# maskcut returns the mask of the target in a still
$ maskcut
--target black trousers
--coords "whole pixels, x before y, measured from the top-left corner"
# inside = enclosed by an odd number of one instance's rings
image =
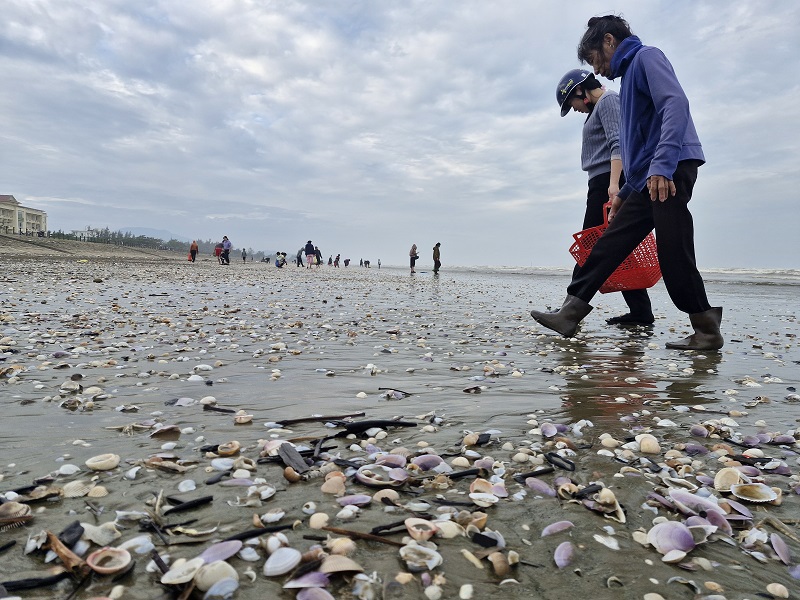
[[[589,179],[586,208],[583,224],[583,229],[597,226],[604,223],[604,205],[608,200],[608,189],[610,182],[610,171]],[[645,288],[638,290],[629,290],[621,292],[631,314],[637,316],[646,317],[652,314],[651,302]],[[577,278],[581,270],[580,266],[576,264],[573,273],[573,282]],[[620,177],[620,185],[624,184],[624,177]]]
[[[694,245],[693,220],[688,208],[700,161],[688,160],[679,163],[673,178],[677,193],[663,202],[650,200],[647,188],[631,194],[605,232],[597,242],[584,265],[568,287],[568,293],[589,303],[607,278],[642,240],[655,228],[660,266],[666,288],[673,302],[678,309],[689,314],[703,312],[710,309],[703,282],[696,265]]]

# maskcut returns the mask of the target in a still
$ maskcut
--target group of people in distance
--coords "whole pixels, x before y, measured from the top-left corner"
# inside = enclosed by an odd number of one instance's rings
[[[437,242],[433,248],[433,262],[434,264],[433,273],[437,275],[441,267],[440,254],[441,243]],[[416,244],[412,244],[409,254],[410,260],[410,270],[411,274],[416,273],[415,267],[417,259],[419,258],[418,252]]]
[[[531,311],[534,320],[568,338],[574,335],[581,321],[594,309],[589,303],[605,281],[654,228],[656,233],[659,263],[667,291],[676,308],[688,314],[694,332],[683,340],[666,343],[667,348],[707,351],[720,349],[725,342],[720,332],[723,307],[711,307],[695,260],[693,219],[688,207],[699,168],[706,160],[689,109],[689,102],[668,59],[660,49],[644,45],[631,31],[628,23],[617,15],[590,18],[578,48],[578,60],[592,66],[594,74],[577,68],[566,73],[555,91],[562,117],[572,110],[588,115],[583,128],[582,167],[590,177],[583,228],[603,224],[603,205],[610,201],[609,226],[596,243],[582,267],[576,266],[562,306],[556,312]],[[630,312],[607,320],[612,324],[649,325],[654,322],[649,296],[644,289],[622,292]],[[594,75],[613,80],[621,77],[620,94],[604,89]]]

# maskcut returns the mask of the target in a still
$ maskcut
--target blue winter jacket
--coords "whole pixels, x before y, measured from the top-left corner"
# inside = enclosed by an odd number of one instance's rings
[[[660,175],[672,180],[679,161],[693,159],[705,162],[701,145],[690,113],[688,100],[678,81],[671,64],[661,50],[654,47],[644,46],[638,36],[630,36],[620,43],[611,60],[611,80],[622,77],[620,96],[621,100],[621,151],[623,166],[627,181],[618,195],[624,200],[633,192],[645,190],[647,178],[653,175]]]

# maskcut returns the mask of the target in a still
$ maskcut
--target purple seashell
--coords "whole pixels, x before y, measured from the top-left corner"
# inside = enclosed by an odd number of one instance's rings
[[[558,568],[563,568],[572,564],[574,557],[574,546],[568,541],[560,544],[556,549],[554,553],[554,561]]]
[[[699,444],[687,443],[684,451],[688,456],[703,455],[708,454],[709,450],[705,447]]]
[[[407,463],[407,459],[403,456],[399,454],[384,454],[377,457],[375,461],[376,464],[388,466],[393,468],[396,467],[404,467]]]
[[[548,422],[541,425],[540,427],[541,435],[548,438],[555,436],[558,432],[557,427],[553,424]]]
[[[525,481],[526,486],[535,492],[536,492],[545,496],[553,497],[557,496],[555,490],[543,481],[540,479],[533,477],[527,477]]]
[[[313,587],[315,588],[304,588],[296,595],[296,600],[335,600],[335,597],[333,596],[323,588]]]
[[[743,504],[729,497],[726,501],[729,506],[734,510],[740,514],[748,519],[753,519],[753,515],[749,508]],[[727,515],[729,519],[735,515],[731,515]]]
[[[739,472],[748,477],[758,477],[762,475],[762,472],[757,468],[753,466],[749,465],[742,465],[735,467]]]
[[[232,540],[217,543],[208,547],[199,557],[204,560],[206,564],[218,561],[223,561],[235,555],[242,548],[243,544],[241,540]]]
[[[360,506],[364,506],[368,504],[372,501],[372,497],[370,495],[362,494],[356,494],[354,495],[350,495],[344,496],[337,498],[337,502],[342,506],[347,506],[351,505]]]
[[[553,485],[554,488],[559,486],[566,485],[573,483],[571,479],[569,477],[563,476],[559,476],[554,478]]]
[[[770,442],[772,438],[770,434],[764,433],[763,433],[756,434],[757,439],[758,437],[760,443],[768,443]]]
[[[423,573],[422,573],[420,577],[423,587],[427,587],[431,585],[432,581],[432,578],[429,573],[425,572]]]
[[[669,499],[661,495],[654,492],[649,492],[647,498],[656,501],[667,508],[673,510],[677,510],[676,504]]]
[[[419,456],[415,457],[411,462],[415,465],[419,467],[423,471],[427,471],[432,469],[444,461],[440,456],[433,454],[426,454]]]
[[[706,475],[698,475],[694,478],[703,485],[709,486],[713,486],[714,482],[714,478]]]
[[[494,465],[494,460],[490,458],[482,458],[477,460],[473,463],[473,467],[487,470],[491,470]]]
[[[697,424],[690,427],[690,433],[692,436],[705,438],[709,436],[709,432],[707,428],[701,425]]]
[[[796,441],[794,437],[790,435],[784,434],[779,434],[772,438],[769,443],[781,445],[792,445],[796,443]]]
[[[547,526],[542,530],[541,537],[544,537],[562,532],[567,530],[573,527],[575,525],[569,521],[560,521],[551,524]]]
[[[220,486],[227,487],[234,487],[238,486],[247,487],[255,485],[254,481],[250,479],[242,478],[233,478],[224,480],[217,484]]]
[[[397,467],[399,468],[393,468],[388,471],[388,476],[391,481],[397,483],[401,483],[406,481],[410,476],[408,472],[404,469]]]
[[[698,514],[713,511],[724,514],[724,510],[714,501],[691,493],[687,491],[675,488],[669,489],[669,496],[683,514]]]
[[[773,469],[766,469],[770,474],[783,475],[791,475],[792,473],[791,469],[785,464],[782,464]]]
[[[217,581],[210,587],[208,589],[203,597],[203,600],[217,600],[223,598],[227,599],[232,598],[234,594],[239,587],[239,581],[231,577],[226,577]]]
[[[726,520],[733,523],[745,523],[753,520],[752,518],[737,514],[729,514],[725,516]]]
[[[499,351],[494,353],[495,356],[506,356],[507,354],[507,353],[503,351]]]
[[[706,514],[706,520],[712,525],[717,527],[719,532],[723,533],[730,536],[733,533],[731,525],[728,518],[729,515],[725,515],[712,511],[707,513]]]
[[[630,422],[634,422],[636,421],[636,417],[632,415],[625,415],[620,418],[620,422],[626,423]]]
[[[675,521],[666,521],[657,524],[647,532],[647,540],[660,554],[664,555],[675,550],[686,553],[692,550],[695,546],[695,542],[691,531],[685,524]]]
[[[748,435],[741,438],[741,443],[747,446],[754,447],[758,446],[762,441],[756,436],[752,435]]]
[[[317,588],[326,587],[329,583],[329,578],[328,574],[317,571],[313,571],[291,580],[282,586],[286,589],[309,588]]]
[[[370,487],[386,487],[398,485],[397,481],[390,478],[389,473],[394,470],[388,467],[379,465],[367,465],[359,468],[353,476],[356,481]]]
[[[787,545],[777,533],[772,533],[770,536],[770,542],[773,549],[778,557],[785,565],[789,566],[791,563],[791,552]]]
[[[382,450],[378,447],[373,444],[366,444],[368,445],[364,448],[365,454],[370,455],[382,452]]]
[[[789,570],[789,575],[795,579],[796,579],[800,580],[800,564],[793,566]]]

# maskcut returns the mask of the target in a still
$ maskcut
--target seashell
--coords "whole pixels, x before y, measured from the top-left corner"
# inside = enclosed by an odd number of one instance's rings
[[[407,463],[407,459],[405,456],[398,454],[384,454],[375,458],[375,464],[385,466],[392,468],[400,468],[405,467]]]
[[[77,473],[81,470],[78,466],[70,464],[65,464],[60,466],[57,472],[60,475],[69,476]]]
[[[238,558],[247,562],[258,562],[261,558],[260,554],[256,550],[256,549],[250,546],[244,546],[237,554]]]
[[[257,465],[255,461],[248,457],[243,456],[239,456],[234,459],[233,465],[233,469],[238,470],[256,471]]]
[[[110,492],[104,486],[96,485],[89,490],[86,497],[95,498],[99,498],[107,496]]]
[[[435,522],[437,529],[436,536],[441,538],[450,539],[458,536],[462,536],[466,535],[466,531],[463,526],[453,521],[439,521]]]
[[[204,600],[220,600],[232,598],[239,585],[238,579],[228,578],[223,578],[214,583],[206,592],[207,593],[203,596]]]
[[[389,488],[383,488],[375,493],[373,496],[373,500],[377,502],[382,502],[385,500],[392,502],[395,502],[399,500],[399,493],[395,489]]]
[[[330,494],[337,496],[341,496],[345,494],[346,488],[344,480],[339,477],[333,477],[325,481],[320,488],[323,493]]]
[[[782,584],[778,583],[771,583],[766,586],[767,592],[776,598],[790,598],[789,592],[787,587]]]
[[[333,573],[350,572],[363,572],[363,568],[357,563],[348,557],[341,555],[330,555],[324,558],[318,570],[323,573],[329,574]]]
[[[502,552],[496,551],[489,554],[488,559],[492,565],[495,573],[498,577],[505,578],[510,571],[510,566],[508,558]]]
[[[274,508],[261,515],[260,518],[261,523],[264,524],[275,523],[281,520],[285,515],[285,511],[280,508]]]
[[[770,535],[770,544],[781,562],[788,566],[791,566],[791,553],[788,546],[777,532]]]
[[[650,434],[640,434],[635,438],[639,445],[639,451],[646,454],[658,454],[662,451],[660,445],[656,437]]]
[[[330,518],[327,514],[319,512],[310,516],[309,523],[309,527],[312,529],[321,529],[324,527],[328,526]]]
[[[283,585],[283,589],[325,588],[329,583],[330,579],[327,574],[316,571],[312,571],[289,581]]]
[[[309,587],[300,590],[296,596],[296,600],[335,600],[335,597],[326,590],[318,587]]]
[[[553,437],[558,434],[558,428],[553,423],[546,422],[541,425],[540,428],[541,435],[547,438]]]
[[[768,486],[762,483],[742,483],[733,485],[730,489],[732,495],[741,500],[754,503],[763,503],[775,501],[779,497],[775,490]]]
[[[104,471],[114,469],[119,465],[120,459],[119,455],[108,453],[109,454],[104,454],[93,457],[85,461],[85,465],[90,469],[96,471]]]
[[[121,532],[116,529],[114,522],[107,522],[99,526],[88,523],[80,523],[84,530],[82,536],[82,538],[92,542],[100,546],[110,546],[112,542],[121,537]]]
[[[86,496],[95,484],[87,482],[83,480],[76,480],[67,483],[62,487],[63,496],[67,498],[77,498]]]
[[[196,485],[195,481],[191,480],[184,480],[179,483],[177,487],[180,492],[187,492],[196,490]]]
[[[485,479],[481,478],[476,478],[470,485],[470,492],[477,493],[492,493],[492,483]]]
[[[301,480],[302,477],[294,468],[286,466],[283,472],[284,478],[291,483],[295,483]]]
[[[554,561],[558,568],[563,568],[572,564],[574,557],[574,547],[572,543],[567,541],[560,544],[556,549],[554,553]]]
[[[205,563],[200,557],[187,561],[180,559],[173,564],[169,571],[163,574],[160,580],[162,584],[171,585],[178,585],[191,581],[199,571],[203,567]]]
[[[437,533],[438,529],[437,525],[430,521],[420,518],[412,517],[406,519],[404,522],[406,528],[413,539],[419,541],[424,541],[430,539],[433,535]]]
[[[273,577],[286,574],[293,569],[300,563],[302,554],[297,550],[289,547],[280,547],[271,554],[265,563],[263,570],[265,577]]]
[[[216,454],[223,457],[227,457],[232,456],[238,453],[241,447],[240,442],[235,440],[218,445]]]
[[[355,495],[351,495],[340,497],[336,501],[342,506],[347,506],[352,505],[360,507],[365,506],[371,503],[372,499],[371,495],[361,494],[357,494]]]
[[[705,498],[687,491],[674,488],[670,488],[668,494],[670,498],[680,510],[686,514],[695,514],[695,515],[712,511],[720,513],[724,515],[724,510],[715,501],[710,498]]]
[[[525,485],[529,488],[535,492],[544,496],[552,497],[556,497],[556,492],[553,488],[543,481],[535,477],[529,477],[525,479]]]
[[[239,576],[235,568],[223,560],[218,560],[206,564],[198,571],[194,578],[195,587],[201,591],[206,591],[210,589],[212,585],[223,579],[229,578],[238,582]]]
[[[347,521],[353,519],[357,516],[360,511],[360,507],[353,505],[347,505],[341,510],[336,514],[336,518],[340,520]]]
[[[330,538],[325,543],[325,547],[329,550],[331,555],[341,555],[348,556],[352,554],[357,550],[357,546],[353,540],[345,537],[339,538]]]
[[[674,521],[665,521],[657,524],[647,532],[647,542],[653,546],[656,550],[663,555],[675,550],[687,553],[695,547],[694,539],[691,532],[687,526],[682,523]]]
[[[690,432],[691,436],[707,438],[710,434],[709,430],[703,425],[697,424],[690,427]]]
[[[129,539],[122,543],[117,545],[117,549],[124,549],[140,555],[149,553],[154,549],[154,545],[150,536],[146,534],[143,534]]]
[[[309,501],[304,504],[301,509],[303,513],[309,515],[313,515],[316,511],[316,507],[317,509],[316,503]]]
[[[288,538],[282,533],[277,533],[269,536],[263,543],[264,547],[266,548],[267,552],[271,554],[283,547],[287,547],[289,545]]]
[[[200,554],[199,558],[203,559],[203,563],[211,563],[219,561],[224,561],[238,553],[241,549],[243,545],[243,542],[239,540],[231,540],[229,541],[219,542],[212,545],[207,548]]]
[[[248,413],[243,410],[239,410],[234,417],[234,424],[239,425],[251,423],[253,419],[253,415]]]
[[[401,557],[405,562],[410,572],[418,572],[426,570],[431,570],[442,563],[442,556],[434,549],[423,546],[412,540],[398,551]]]
[[[118,573],[126,569],[131,563],[132,559],[130,554],[127,550],[116,548],[106,546],[92,553],[86,558],[86,562],[93,571],[100,574],[113,574]]]
[[[433,469],[444,462],[440,456],[433,454],[423,454],[425,455],[418,456],[412,459],[411,464],[418,466],[423,471],[428,471]]]
[[[574,527],[573,523],[569,521],[558,521],[547,526],[542,530],[541,537],[544,537],[562,532]]]
[[[742,474],[736,468],[730,467],[724,467],[715,474],[713,486],[717,491],[728,492],[730,491],[732,485],[738,484],[742,482]]]

